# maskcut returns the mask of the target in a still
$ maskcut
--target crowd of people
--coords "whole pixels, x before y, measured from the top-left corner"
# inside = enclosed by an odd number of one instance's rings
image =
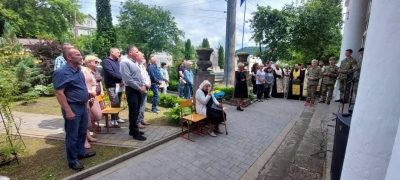
[[[251,69],[251,76],[250,80],[253,85],[253,92],[257,97],[256,101],[261,102],[264,100],[272,97],[277,98],[284,98],[298,100],[305,100],[305,106],[314,106],[315,102],[330,104],[336,80],[339,80],[340,99],[335,102],[349,103],[354,103],[357,93],[364,49],[363,47],[359,51],[360,56],[358,61],[351,56],[353,52],[351,49],[347,49],[345,53],[346,58],[341,61],[340,67],[336,66],[336,58],[334,57],[329,58],[329,65],[325,66],[323,61],[313,60],[304,68],[303,64],[295,64],[294,68],[292,71],[287,64],[281,69],[279,63],[272,64],[271,62],[267,62],[265,66],[262,64],[254,63]],[[351,94],[354,98],[350,101]],[[316,100],[317,96],[319,96],[320,100]]]
[[[101,111],[105,105],[98,101],[98,96],[104,96],[102,81],[104,80],[104,84],[111,103],[111,107],[121,107],[122,90],[125,90],[128,104],[129,114],[129,135],[135,139],[141,141],[145,141],[144,132],[138,130],[145,128],[150,124],[144,121],[144,114],[147,97],[147,93],[150,89],[154,95],[152,103],[151,113],[159,113],[158,107],[159,89],[165,94],[169,81],[169,77],[166,63],[161,63],[160,71],[157,66],[158,61],[156,57],[151,57],[149,65],[146,68],[144,55],[136,46],[131,46],[127,48],[127,56],[121,58],[120,48],[111,48],[109,56],[101,60],[97,56],[89,55],[83,58],[81,52],[69,43],[64,43],[62,47],[63,51],[62,55],[56,58],[55,63],[53,77],[53,81],[56,97],[61,106],[62,115],[65,120],[65,127],[66,137],[65,136],[67,160],[69,167],[74,170],[80,170],[85,167],[78,160],[91,157],[97,154],[93,152],[88,152],[85,150],[91,148],[90,142],[98,141],[90,135],[90,131],[97,131],[94,125],[98,123],[102,117]],[[118,114],[111,117],[111,124],[116,126],[120,123],[125,123]],[[104,75],[103,78],[97,70],[98,65],[102,61]],[[187,82],[192,83],[194,82],[186,78]],[[185,76],[191,75],[185,71]]]
[[[122,91],[125,89],[129,112],[129,135],[140,141],[145,141],[144,132],[139,131],[150,124],[143,120],[148,91],[151,90],[154,94],[151,110],[152,114],[160,112],[157,107],[160,88],[162,93],[166,93],[169,81],[169,77],[166,64],[161,62],[161,69],[157,67],[158,61],[156,57],[151,57],[150,64],[146,67],[143,53],[135,46],[127,47],[126,56],[121,58],[120,48],[111,48],[109,56],[101,60],[97,56],[89,55],[83,58],[81,52],[68,43],[63,43],[63,54],[56,58],[54,67],[53,82],[56,97],[62,108],[61,112],[65,120],[66,144],[66,151],[69,168],[76,170],[80,170],[84,168],[79,159],[93,157],[97,153],[85,151],[91,147],[90,142],[98,141],[90,135],[90,131],[96,131],[94,125],[98,123],[102,117],[101,111],[105,105],[98,101],[98,96],[104,96],[102,81],[104,85],[111,102],[111,107],[121,107]],[[248,92],[247,81],[251,81],[253,85],[253,91],[257,96],[257,101],[261,102],[265,99],[271,98],[306,99],[305,106],[313,106],[317,95],[321,96],[319,102],[330,104],[334,85],[338,77],[340,84],[340,102],[348,103],[352,88],[357,93],[360,70],[362,62],[363,47],[360,51],[360,58],[357,62],[351,55],[353,50],[349,49],[345,52],[346,57],[341,63],[340,67],[335,66],[336,60],[333,56],[329,60],[329,66],[324,66],[323,61],[312,60],[305,69],[302,64],[296,64],[292,72],[287,64],[282,69],[278,63],[267,62],[265,66],[255,63],[252,67],[250,77],[246,77],[244,64],[238,62],[238,69],[235,74],[235,87],[234,96],[237,100],[237,110],[242,112],[244,99],[248,98]],[[210,121],[208,134],[213,137],[221,133],[218,125],[225,121],[226,115],[221,104],[214,97],[211,83],[206,80],[200,84],[199,88],[196,92],[196,113],[207,116]],[[193,93],[194,78],[192,70],[192,62],[183,60],[178,67],[179,84],[178,89],[179,96],[190,100]],[[111,116],[111,124],[115,126],[124,122],[118,114]],[[97,70],[98,65],[102,61],[104,75],[103,78]]]

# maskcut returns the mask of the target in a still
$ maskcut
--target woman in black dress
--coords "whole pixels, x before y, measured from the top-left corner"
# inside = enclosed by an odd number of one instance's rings
[[[243,107],[242,107],[244,99],[247,98],[248,98],[248,92],[247,81],[246,76],[244,70],[244,64],[242,63],[238,63],[238,71],[235,72],[235,82],[234,97],[237,98],[237,110],[242,111],[243,111]]]
[[[257,90],[256,79],[257,69],[258,71],[257,67],[258,69],[258,63],[254,63],[251,69],[251,80],[253,87],[252,92],[254,93],[252,94],[257,94]]]

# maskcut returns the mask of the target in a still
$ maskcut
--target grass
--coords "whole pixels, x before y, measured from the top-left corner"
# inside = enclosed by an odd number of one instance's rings
[[[12,105],[12,110],[14,111],[31,113],[44,114],[54,115],[61,116],[61,112],[60,107],[61,107],[55,97],[41,97],[36,100],[38,102],[25,106],[27,105],[20,105],[24,102],[23,101],[13,102]],[[159,107],[160,113],[156,114],[150,112],[151,108],[151,104],[150,103],[146,103],[145,121],[150,123],[153,125],[167,126],[172,125],[176,125],[168,120],[166,117],[167,113],[167,108]],[[120,112],[120,117],[125,120],[129,120],[128,119],[129,112],[127,108]],[[125,101],[122,106],[126,105],[126,100],[122,100]]]
[[[23,140],[26,145],[26,151],[18,155],[19,163],[18,165],[16,161],[11,162],[11,165],[0,167],[0,174],[8,177],[12,179],[44,179],[48,180],[55,179],[61,179],[77,172],[68,168],[65,151],[65,145],[63,141],[43,139],[42,138],[22,137]],[[96,157],[80,160],[80,161],[84,166],[87,169],[133,150],[133,148],[129,148],[105,146],[101,146],[93,144],[90,150],[96,152]]]

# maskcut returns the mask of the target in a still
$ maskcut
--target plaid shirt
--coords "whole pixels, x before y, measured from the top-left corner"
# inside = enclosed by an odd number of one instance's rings
[[[54,71],[63,66],[66,65],[66,61],[63,56],[62,54],[55,59],[54,67]]]

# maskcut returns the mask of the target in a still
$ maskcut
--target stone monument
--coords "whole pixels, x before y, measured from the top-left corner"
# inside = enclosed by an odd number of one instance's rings
[[[215,74],[213,74],[211,70],[207,70],[208,68],[212,66],[212,62],[210,60],[211,55],[214,50],[211,48],[200,48],[196,49],[196,51],[198,54],[199,58],[196,64],[200,68],[195,72],[194,76],[193,97],[194,99],[195,97],[196,92],[199,87],[199,86],[204,80],[208,80],[214,87],[215,81]]]

